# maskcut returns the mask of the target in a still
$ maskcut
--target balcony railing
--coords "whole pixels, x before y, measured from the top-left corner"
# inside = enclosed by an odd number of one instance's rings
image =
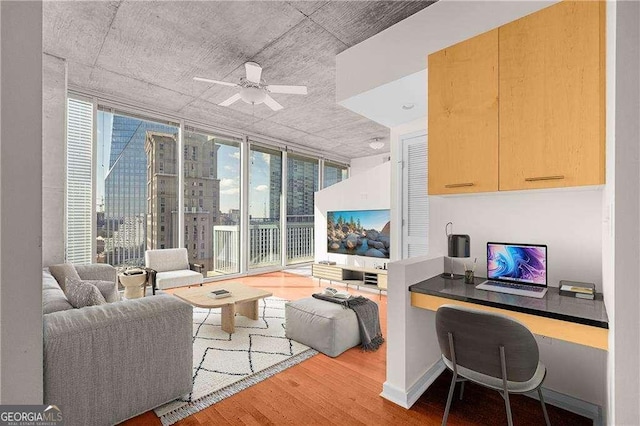
[[[281,244],[280,225],[276,223],[254,223],[249,226],[249,244],[248,251],[250,268],[256,268],[281,265]],[[213,241],[214,247],[214,274],[226,274],[239,272],[239,226],[213,226],[214,236]],[[314,253],[314,226],[313,222],[299,223],[295,222],[287,225],[286,233],[287,255],[287,264],[313,261]]]

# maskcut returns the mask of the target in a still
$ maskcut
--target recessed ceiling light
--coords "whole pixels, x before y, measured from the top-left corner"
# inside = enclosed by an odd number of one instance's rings
[[[369,145],[372,149],[377,150],[378,150],[384,147],[384,142],[381,142],[381,138],[376,138],[378,137],[374,138],[373,138],[372,142],[369,143]]]
[[[403,110],[409,110],[415,107],[415,104],[413,103],[405,103],[407,104],[403,104],[402,107]]]

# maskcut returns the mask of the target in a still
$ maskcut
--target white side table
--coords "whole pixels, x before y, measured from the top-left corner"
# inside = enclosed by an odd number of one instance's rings
[[[147,276],[146,272],[142,272],[144,273],[133,275],[126,275],[123,273],[118,274],[120,282],[125,288],[124,293],[124,299],[134,299],[138,298],[143,297],[146,283]]]

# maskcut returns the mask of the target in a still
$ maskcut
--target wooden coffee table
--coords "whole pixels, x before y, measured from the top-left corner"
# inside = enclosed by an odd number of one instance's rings
[[[215,308],[222,308],[221,329],[228,333],[234,333],[235,329],[235,313],[239,314],[254,320],[259,319],[258,300],[272,295],[273,294],[262,289],[250,287],[237,282],[214,285],[210,285],[176,290],[173,295],[195,306],[208,309]],[[222,289],[230,292],[232,296],[220,299],[215,299],[208,296],[212,291]]]

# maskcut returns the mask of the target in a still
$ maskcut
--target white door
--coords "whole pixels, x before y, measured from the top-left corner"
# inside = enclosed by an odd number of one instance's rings
[[[427,135],[424,131],[409,135],[402,139],[402,259],[426,255],[428,250],[429,209],[427,191],[427,158],[428,154]]]

